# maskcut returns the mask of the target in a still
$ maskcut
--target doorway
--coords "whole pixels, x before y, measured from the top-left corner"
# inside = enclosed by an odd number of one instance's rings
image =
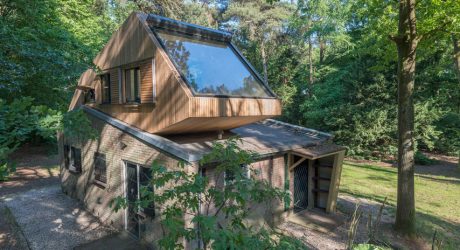
[[[307,208],[308,206],[308,160],[304,160],[304,161],[294,168],[294,212],[296,213],[301,211]]]
[[[139,190],[138,169],[138,165],[126,162],[125,164],[126,168],[126,199],[128,201],[128,205],[126,211],[125,229],[135,237],[140,239],[140,219],[137,208],[134,203],[139,199]]]

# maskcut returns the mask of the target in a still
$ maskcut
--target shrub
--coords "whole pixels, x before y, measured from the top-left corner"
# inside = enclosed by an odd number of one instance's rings
[[[225,173],[231,172],[232,179],[222,187],[217,184],[210,184],[208,177],[194,171],[187,171],[188,166],[181,162],[176,170],[168,169],[157,162],[153,164],[151,169],[153,177],[150,182],[155,192],[148,186],[141,187],[141,197],[133,207],[148,208],[152,203],[161,205],[161,217],[160,222],[164,231],[162,239],[158,242],[162,249],[170,249],[183,248],[180,239],[201,242],[203,249],[307,249],[300,241],[278,233],[268,226],[260,228],[247,225],[246,220],[252,205],[262,203],[268,203],[274,199],[281,201],[288,196],[285,191],[273,187],[266,181],[253,177],[258,173],[253,169],[249,179],[245,167],[254,161],[255,154],[240,149],[237,145],[238,139],[229,139],[226,143],[214,143],[211,152],[203,157],[200,166],[213,166],[220,177]],[[113,203],[115,211],[128,206],[128,201],[122,197],[117,197]],[[186,214],[196,226],[187,226],[183,219]],[[215,209],[200,209],[214,206]]]
[[[431,165],[436,163],[436,160],[428,158],[427,156],[420,151],[416,151],[414,158],[415,159],[415,163],[421,165]]]

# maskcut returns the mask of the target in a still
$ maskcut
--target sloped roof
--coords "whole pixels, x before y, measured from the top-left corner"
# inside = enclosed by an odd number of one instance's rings
[[[165,137],[145,132],[127,124],[104,113],[83,105],[82,107],[87,113],[102,120],[150,145],[188,162],[194,162],[200,160],[204,154],[210,152],[213,142],[223,142],[231,136],[237,136],[242,140],[239,144],[241,149],[254,151],[261,155],[268,155],[298,149],[313,147],[326,144],[331,144],[332,135],[314,130],[270,119],[243,126],[229,131],[225,133],[224,139],[217,140],[217,133],[187,134],[177,135]]]

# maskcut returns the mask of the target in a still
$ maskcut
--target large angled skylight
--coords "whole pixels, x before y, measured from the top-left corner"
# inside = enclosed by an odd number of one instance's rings
[[[191,86],[195,94],[208,95],[240,96],[251,97],[272,97],[268,90],[240,59],[238,55],[233,50],[228,43],[211,40],[206,40],[178,34],[161,31],[157,31],[158,36],[164,45],[166,50],[178,69]]]

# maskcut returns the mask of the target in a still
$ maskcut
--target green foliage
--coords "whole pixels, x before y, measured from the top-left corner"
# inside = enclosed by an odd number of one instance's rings
[[[206,154],[200,162],[202,167],[214,169],[216,178],[211,181],[208,176],[197,173],[190,166],[180,163],[176,169],[169,169],[156,162],[151,167],[153,177],[150,183],[154,188],[154,193],[147,186],[141,187],[141,199],[136,202],[136,206],[147,208],[151,203],[160,204],[161,216],[160,220],[165,233],[158,243],[163,249],[171,249],[182,248],[180,241],[181,237],[189,241],[198,239],[206,249],[305,249],[304,245],[299,241],[275,232],[270,228],[248,226],[246,219],[252,211],[252,206],[261,203],[268,203],[274,200],[282,201],[288,195],[285,191],[274,188],[265,180],[257,178],[258,173],[253,168],[249,179],[246,170],[243,166],[247,166],[254,161],[255,154],[242,150],[238,147],[239,139],[230,139],[223,143],[215,143],[210,153]],[[126,208],[128,201],[122,197],[118,197],[113,201],[115,211],[122,208]],[[196,226],[187,225],[184,219],[186,215]],[[232,175],[232,179],[224,181],[224,173]]]
[[[79,141],[90,140],[98,138],[98,133],[96,129],[92,127],[92,124],[88,117],[82,109],[76,109],[78,110],[73,110],[66,113],[63,118],[63,132],[65,137],[70,139]]]
[[[25,97],[16,99],[9,103],[0,98],[0,180],[4,180],[10,174],[15,171],[15,165],[8,160],[8,156],[19,146],[25,141],[55,143],[57,130],[61,128],[61,124],[62,117],[61,113],[42,105],[35,106],[34,99],[29,97]]]
[[[436,160],[432,159],[431,159],[424,154],[420,151],[416,151],[414,158],[416,164],[423,165],[431,165],[436,163]]]
[[[10,148],[3,145],[1,145],[0,148],[0,182],[8,180],[8,176],[16,171],[16,167],[15,163],[9,161],[8,159],[8,155],[9,155],[16,149],[14,148]]]
[[[388,250],[392,248],[388,248],[375,245],[371,244],[357,244],[351,249],[356,250]]]

